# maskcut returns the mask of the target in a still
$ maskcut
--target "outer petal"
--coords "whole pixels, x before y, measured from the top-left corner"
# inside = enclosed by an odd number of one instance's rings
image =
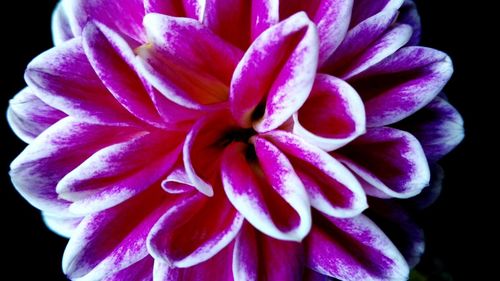
[[[354,3],[352,16],[351,21],[351,27],[355,26],[359,23],[373,16],[384,12],[388,10],[396,10],[400,8],[404,2],[404,0],[355,0]]]
[[[110,92],[127,110],[140,119],[149,123],[155,126],[162,127],[162,121],[151,100],[140,78],[137,74],[133,66],[135,55],[127,42],[116,33],[103,25],[97,25],[90,23],[84,28],[83,35],[83,46],[90,63],[103,83]]]
[[[348,84],[342,80],[329,75],[318,74],[310,96],[305,103],[294,116],[294,123],[293,132],[319,147],[328,151],[334,150],[346,144],[365,132],[365,118],[364,107],[361,99],[354,89]]]
[[[153,281],[153,273],[154,259],[149,256],[147,256],[135,263],[115,273],[106,276],[102,281],[121,281],[125,280],[144,281]]]
[[[375,66],[364,72],[349,82],[356,89],[364,101],[367,115],[367,125],[371,127],[387,125],[399,121],[412,114],[427,104],[439,93],[450,78],[453,71],[451,60],[447,55],[439,51],[422,47],[406,47],[401,49]]]
[[[175,267],[190,267],[198,264],[210,259],[230,243],[235,238],[241,227],[243,222],[243,217],[236,211],[221,193],[212,198],[208,198],[201,194],[197,193],[188,200],[171,209],[160,218],[151,231],[148,237],[148,248],[150,253],[157,259],[162,260]]]
[[[280,0],[280,18],[284,19],[297,12],[298,11],[305,11],[314,23],[316,24],[320,41],[319,54],[319,65],[321,66],[335,50],[340,44],[344,38],[348,29],[350,21],[353,4],[354,0],[315,0],[311,1],[289,0]]]
[[[307,190],[312,206],[323,212],[336,217],[348,217],[357,215],[363,211],[367,206],[365,195],[360,185],[353,175],[340,163],[325,152],[310,144],[298,137],[290,133],[281,131],[273,131],[263,136],[270,141],[286,154]]]
[[[89,122],[100,123],[128,124],[137,122],[114,98],[104,86],[92,68],[87,58],[84,53],[81,42],[81,38],[75,38],[49,50],[35,58],[28,66],[25,76],[28,85],[36,90],[36,95],[47,104],[69,115]]]
[[[66,117],[46,130],[39,136],[12,162],[10,174],[13,183],[16,188],[26,200],[36,207],[47,212],[56,213],[60,212],[69,206],[69,202],[58,198],[55,188],[58,182],[68,173],[79,165],[93,153],[109,145],[128,139],[139,133],[131,128],[95,125],[79,122],[70,117]]]
[[[438,160],[455,148],[464,138],[464,125],[462,117],[454,107],[447,101],[437,96],[432,102],[415,114],[399,123],[397,127],[410,132],[419,140],[422,145],[427,158],[430,162],[434,162]]]
[[[70,238],[72,234],[81,222],[84,217],[70,216],[61,216],[58,214],[54,214],[42,212],[42,216],[45,223],[50,230],[59,235],[66,238]]]
[[[252,126],[259,132],[268,131],[279,127],[299,109],[308,97],[313,84],[317,66],[318,48],[318,39],[316,30],[313,23],[308,19],[305,13],[298,13],[293,16],[270,28],[260,35],[249,48],[235,70],[231,84],[230,99],[232,113],[235,119],[242,126],[248,128]]]
[[[73,202],[70,210],[74,213],[85,214],[99,211],[116,205],[134,196],[160,179],[168,172],[179,157],[182,139],[180,135],[170,132],[154,132],[137,137],[129,141],[109,146],[97,152],[65,176],[57,185],[56,190],[60,197]]]
[[[66,116],[67,115],[58,110],[47,105],[36,96],[32,88],[27,87],[17,94],[9,103],[9,107],[7,113],[7,119],[10,126],[17,136],[27,143],[31,143],[36,137],[53,124]]]
[[[373,128],[348,146],[338,151],[342,156],[341,161],[353,171],[357,175],[364,187],[366,192],[370,195],[383,198],[386,197],[406,198],[414,196],[421,192],[421,190],[429,184],[430,178],[430,170],[424,152],[417,139],[409,133],[391,128],[384,127],[382,128]]]
[[[272,238],[255,230],[250,224],[245,224],[236,241],[235,246],[233,260],[233,271],[235,275],[235,280],[246,280],[251,281],[266,280],[301,281],[304,268],[304,256],[302,244],[293,242],[278,240]]]
[[[74,27],[71,25],[74,24],[74,15],[70,5],[68,5],[70,1],[62,0],[56,6],[52,16],[52,22],[51,26],[54,45],[59,45],[79,35],[74,33]]]
[[[244,50],[247,49],[251,42],[265,30],[279,21],[278,16],[278,12],[279,0],[254,0],[250,1],[246,0],[207,0],[205,13],[203,23],[225,40]]]
[[[206,0],[171,0],[167,1],[163,0],[144,0],[144,2],[146,13],[158,13],[178,17],[189,17],[195,19],[201,20],[205,11],[205,4]]]
[[[407,280],[409,273],[409,268],[404,259],[393,244],[375,224],[363,215],[354,218],[340,219],[318,215],[315,219],[316,223],[306,241],[306,248],[309,267],[322,274],[346,281],[373,280]]]
[[[216,255],[210,259],[194,266],[187,268],[177,268],[163,262],[159,259],[155,260],[154,269],[154,281],[206,281],[208,276],[210,278],[216,276],[219,281],[234,281],[232,267],[233,247],[234,243],[231,243],[222,250]]]
[[[408,45],[418,45],[420,41],[421,33],[422,30],[420,17],[415,3],[413,0],[405,0],[404,3],[400,9],[400,14],[398,17],[398,22],[407,24],[411,26],[413,30],[413,33]]]
[[[208,105],[221,103],[227,100],[229,83],[235,67],[242,55],[241,51],[223,41],[198,22],[192,19],[171,17],[158,14],[148,14],[143,21],[152,44],[143,46],[137,50],[141,63],[141,71],[149,82],[168,98],[177,103],[190,108],[202,108]],[[199,46],[203,46],[203,52],[200,52]]]
[[[148,255],[146,247],[146,237],[157,220],[163,215],[177,200],[161,190],[157,184],[153,186],[134,198],[107,210],[87,216],[78,227],[67,245],[63,258],[63,269],[70,279],[80,278],[78,280],[100,280],[106,275],[120,271],[143,259]]]
[[[278,239],[290,241],[300,241],[307,235],[311,226],[310,207],[306,192],[302,183],[293,170],[293,168],[285,156],[270,143],[257,137],[254,141],[256,155],[250,156],[253,152],[252,148],[248,145],[240,143],[233,143],[225,149],[222,161],[222,178],[225,191],[230,201],[241,214],[255,227],[267,235]],[[253,160],[248,161],[248,157]]]

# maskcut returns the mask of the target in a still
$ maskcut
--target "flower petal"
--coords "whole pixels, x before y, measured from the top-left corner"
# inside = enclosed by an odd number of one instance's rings
[[[71,25],[74,24],[74,16],[72,13],[71,7],[69,4],[70,1],[62,0],[56,6],[52,16],[52,20],[51,27],[54,45],[59,45],[79,35],[74,33],[74,27]]]
[[[351,26],[353,27],[357,25],[361,22],[367,19],[384,12],[388,10],[398,10],[403,4],[404,0],[355,0],[354,3],[352,15],[351,20]]]
[[[406,198],[414,196],[420,193],[422,189],[428,185],[430,180],[430,170],[423,150],[420,144],[416,138],[410,134],[406,132],[386,127],[368,129],[367,133],[356,140],[349,145],[338,151],[338,158],[357,175],[363,186],[368,194],[377,197],[385,197]]]
[[[433,49],[422,47],[405,47],[363,73],[349,82],[358,92],[364,101],[367,117],[367,125],[371,127],[387,125],[401,120],[412,114],[430,102],[442,89],[450,78],[454,70],[450,58],[444,53]]]
[[[282,131],[274,131],[268,133],[263,136],[270,141],[284,153],[286,154],[307,190],[312,206],[325,213],[337,217],[348,217],[357,215],[367,208],[366,197],[359,183],[349,170],[336,160],[322,150],[306,142],[300,138],[290,133]]]
[[[373,280],[407,280],[409,273],[409,267],[397,249],[381,230],[371,221],[366,217],[362,215],[353,218],[341,219],[319,215],[315,219],[316,223],[306,241],[306,248],[308,260],[308,267],[322,274],[346,281]]]
[[[161,0],[144,0],[146,14],[151,13],[157,13],[171,16],[180,17],[187,17],[199,20],[201,20],[205,11],[205,0],[171,0],[167,1]]]
[[[231,205],[221,192],[215,196],[210,198],[196,192],[192,197],[168,211],[160,218],[151,231],[148,237],[148,248],[151,255],[156,259],[162,260],[173,266],[182,268],[196,265],[210,259],[230,243],[236,237],[243,223],[243,218]]]
[[[235,244],[233,259],[233,270],[236,280],[246,280],[251,281],[266,280],[301,281],[304,269],[304,257],[303,248],[301,243],[278,240],[272,238],[255,230],[250,224],[245,224],[238,237]]]
[[[75,38],[49,50],[35,58],[28,66],[26,71],[25,78],[29,86],[33,88],[40,99],[47,104],[71,116],[94,123],[136,124],[136,119],[131,116],[114,98],[103,85],[101,81],[92,68],[83,50],[81,38]]]
[[[146,247],[146,237],[157,220],[180,199],[171,196],[166,193],[156,184],[129,200],[112,208],[85,217],[69,241],[63,256],[63,271],[72,279],[81,278],[78,280],[100,280],[106,275],[120,271],[145,258],[148,254]]]
[[[176,268],[166,263],[159,259],[155,260],[153,273],[154,277],[154,280],[163,281],[203,281],[209,278],[216,276],[218,281],[235,281],[232,270],[233,248],[234,243],[231,243],[210,259],[194,266],[187,268]]]
[[[55,233],[61,236],[66,238],[70,238],[75,230],[83,219],[82,217],[68,216],[61,216],[58,214],[53,214],[45,212],[42,212],[42,217],[44,222],[49,229]]]
[[[126,280],[149,281],[153,281],[153,273],[154,259],[149,256],[147,256],[142,259],[123,269],[110,275],[107,275],[102,281],[120,281]]]
[[[413,30],[412,36],[407,45],[419,45],[422,30],[420,17],[415,3],[413,0],[405,0],[403,4],[400,9],[400,13],[398,17],[398,22],[410,25]]]
[[[172,168],[179,156],[182,143],[183,135],[161,131],[142,135],[125,142],[109,146],[95,153],[80,165],[65,176],[57,185],[56,190],[61,198],[74,202],[70,208],[73,213],[80,214],[93,213],[116,205],[134,196],[162,178]]]
[[[234,142],[225,149],[222,159],[222,178],[225,191],[230,201],[241,214],[255,227],[267,235],[278,239],[292,241],[301,241],[310,230],[311,222],[309,201],[304,187],[286,157],[275,147],[270,143],[260,138],[254,138],[255,155],[251,156],[254,150],[250,145]],[[250,157],[250,164],[248,159]]]
[[[46,130],[40,135],[12,162],[10,174],[13,184],[23,197],[34,206],[44,211],[52,213],[58,213],[68,208],[70,202],[59,198],[55,188],[58,182],[68,173],[79,165],[93,153],[109,145],[129,139],[139,132],[131,128],[95,125],[77,121],[70,117],[66,117]]]
[[[462,117],[456,109],[447,101],[440,97],[436,97],[433,101],[415,114],[397,124],[397,127],[410,132],[417,138],[422,145],[427,158],[431,162],[437,161],[445,155],[452,151],[464,138],[464,125]]]
[[[191,191],[195,189],[192,185],[191,181],[188,176],[182,162],[178,162],[174,167],[165,180],[163,180],[161,184],[163,189],[168,193],[175,194],[187,192]]]
[[[365,118],[364,107],[361,99],[354,89],[348,84],[342,80],[328,75],[318,74],[310,96],[305,103],[294,116],[294,123],[293,132],[298,135],[304,138],[311,143],[325,150],[330,151],[334,150],[348,143],[365,132]]]
[[[308,97],[313,84],[317,66],[318,48],[318,39],[316,30],[313,23],[309,20],[305,13],[301,12],[296,14],[263,32],[252,44],[236,68],[232,79],[230,93],[230,103],[233,116],[242,127],[248,128],[252,126],[259,132],[269,131],[278,127],[291,117],[302,105]]]
[[[278,22],[278,13],[279,1],[275,0],[207,0],[205,15],[203,23],[222,38],[245,51],[253,40],[265,30]]]
[[[36,96],[33,89],[29,87],[27,87],[17,94],[9,103],[9,107],[7,113],[7,119],[10,126],[17,136],[27,143],[31,143],[34,139],[50,126],[66,116],[65,114],[58,110],[47,105]]]
[[[354,0],[331,0],[309,1],[285,0],[280,0],[280,18],[284,19],[299,11],[305,11],[309,17],[316,24],[320,41],[319,54],[319,65],[321,66],[335,50],[340,44],[344,38],[348,29]]]
[[[135,59],[135,55],[126,41],[113,31],[101,24],[97,25],[90,23],[85,26],[83,33],[83,47],[91,65],[105,86],[121,105],[138,118],[154,126],[162,127],[162,121],[151,100],[140,78],[137,74],[133,66]]]

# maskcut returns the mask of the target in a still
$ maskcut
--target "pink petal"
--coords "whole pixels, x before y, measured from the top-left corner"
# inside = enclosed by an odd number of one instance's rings
[[[203,108],[209,105],[219,104],[227,100],[229,91],[228,87],[235,67],[242,55],[241,51],[226,43],[197,21],[185,18],[178,18],[157,14],[148,14],[143,20],[151,43],[136,50],[140,58],[141,66],[139,70],[143,73],[147,80],[169,99],[181,105],[191,108]],[[203,52],[200,52],[199,46],[204,46]]]
[[[119,281],[128,280],[149,281],[153,281],[153,273],[154,259],[149,256],[147,256],[142,259],[127,267],[119,271],[112,274],[106,276],[102,281]]]
[[[182,268],[196,265],[210,259],[230,243],[235,237],[241,228],[243,221],[243,217],[236,211],[221,193],[210,199],[199,193],[195,193],[196,194],[182,203],[171,209],[160,218],[151,231],[148,237],[148,247],[149,251],[153,257],[164,261],[173,266]]]
[[[231,84],[230,101],[233,116],[242,127],[248,128],[252,126],[259,132],[267,131],[277,128],[293,115],[302,105],[308,97],[313,84],[317,66],[318,46],[318,39],[316,30],[313,23],[309,20],[305,13],[298,13],[293,16],[270,28],[261,34],[252,44],[235,70]]]
[[[26,200],[39,209],[52,213],[57,213],[67,209],[69,205],[68,201],[60,199],[55,188],[58,182],[67,174],[100,149],[118,142],[122,142],[139,133],[134,129],[127,127],[117,127],[88,124],[77,121],[70,117],[66,117],[43,132],[12,162],[10,174],[13,183],[16,188]]]
[[[27,143],[31,143],[34,139],[50,126],[66,116],[65,114],[58,110],[47,105],[36,96],[32,88],[27,87],[17,94],[9,103],[9,107],[7,113],[7,119],[10,126],[17,136]]]
[[[66,248],[63,258],[63,269],[70,279],[81,278],[85,280],[101,280],[104,276],[118,272],[145,258],[148,254],[146,247],[146,238],[154,224],[161,216],[179,200],[162,191],[159,185],[154,185],[140,194],[121,204],[101,212],[86,216],[73,234]]]
[[[135,124],[137,123],[136,119],[127,112],[108,91],[103,84],[92,68],[84,52],[82,45],[81,38],[75,38],[49,50],[35,58],[28,66],[25,76],[27,84],[35,90],[38,97],[44,102],[50,106],[59,110],[71,116],[94,123]]]
[[[306,248],[308,260],[308,267],[322,274],[346,281],[373,280],[407,280],[409,273],[409,268],[404,259],[396,248],[381,230],[371,221],[363,215],[354,218],[342,219],[318,215],[316,223],[306,241]]]
[[[307,190],[312,206],[325,213],[337,217],[349,217],[357,215],[363,211],[367,206],[365,195],[360,185],[354,176],[340,163],[322,150],[308,143],[299,137],[287,132],[281,131],[273,131],[262,136],[270,141],[284,153],[292,163],[294,168]]]
[[[328,75],[318,74],[310,96],[305,103],[294,116],[294,123],[293,132],[307,140],[309,142],[325,150],[330,151],[334,150],[348,143],[365,132],[365,120],[364,107],[361,99],[355,90],[348,84],[342,80]]]
[[[71,209],[73,213],[82,214],[93,213],[116,205],[136,195],[163,177],[172,167],[179,157],[182,141],[184,135],[161,131],[142,135],[125,142],[109,146],[95,153],[80,165],[65,176],[57,185],[56,190],[60,197],[73,202]]]
[[[187,174],[182,161],[179,161],[174,167],[165,180],[163,180],[161,184],[163,189],[167,192],[172,194],[176,194],[188,192],[195,190]]]
[[[421,192],[421,190],[429,184],[430,178],[430,170],[423,150],[420,144],[416,138],[410,134],[406,132],[386,127],[372,128],[367,133],[339,151],[342,162],[357,175],[364,187],[366,192],[370,195],[378,197],[387,197],[406,198],[414,196]]]
[[[298,11],[305,11],[311,20],[315,23],[318,30],[318,35],[320,40],[319,55],[319,65],[321,66],[340,44],[344,38],[348,29],[354,0],[321,0],[311,1],[289,0],[280,0],[280,18],[284,19]]]
[[[158,259],[155,260],[154,267],[154,280],[169,281],[204,281],[210,278],[216,277],[218,281],[234,281],[232,268],[233,252],[234,243],[231,243],[209,260],[188,268],[176,268]]]
[[[233,270],[236,280],[244,280],[253,281],[264,280],[303,281],[302,277],[304,268],[304,257],[303,248],[300,243],[278,240],[272,238],[255,230],[251,225],[245,224],[236,241],[233,258]]]
[[[171,16],[180,17],[187,17],[195,19],[201,20],[205,9],[205,0],[171,0],[167,1],[161,0],[144,0],[146,14],[151,13],[157,13]]]
[[[292,241],[301,241],[310,230],[311,222],[309,201],[304,187],[286,157],[270,143],[260,138],[254,138],[255,156],[249,156],[254,152],[252,147],[242,143],[234,142],[225,149],[222,161],[222,177],[224,188],[229,199],[238,211],[255,227],[267,235],[278,239]]]
[[[162,127],[162,121],[151,100],[140,78],[137,74],[133,66],[135,55],[127,42],[116,33],[103,25],[97,25],[90,23],[84,28],[83,35],[83,46],[90,63],[103,83],[110,92],[127,110],[140,119],[158,127]]]
[[[244,0],[207,0],[206,5],[206,9],[203,23],[222,38],[245,51],[253,40],[261,34],[265,30],[278,22],[278,11],[279,1],[275,0],[254,0],[250,1]]]
[[[350,81],[351,85],[356,89],[364,101],[367,117],[367,125],[371,127],[387,125],[401,120],[412,114],[427,104],[439,93],[450,78],[454,70],[450,58],[445,54],[437,50],[421,47],[405,47]]]

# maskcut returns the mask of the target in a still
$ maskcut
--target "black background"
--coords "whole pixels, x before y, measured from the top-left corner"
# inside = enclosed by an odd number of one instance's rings
[[[423,44],[445,51],[453,58],[456,72],[445,90],[450,100],[462,114],[465,120],[466,137],[463,143],[441,162],[446,174],[443,191],[437,203],[419,215],[417,219],[426,230],[427,250],[419,269],[437,281],[438,275],[452,276],[454,280],[493,280],[500,268],[495,268],[493,263],[498,262],[497,241],[494,228],[498,223],[495,200],[498,186],[496,176],[498,165],[494,133],[498,132],[498,112],[494,109],[499,89],[493,86],[498,79],[498,63],[492,39],[500,33],[493,24],[495,17],[489,15],[493,8],[480,6],[484,1],[420,0],[418,4],[423,23]],[[8,165],[23,148],[25,144],[18,140],[6,124],[5,115],[9,99],[24,87],[23,74],[25,66],[36,55],[51,47],[50,22],[51,13],[56,1],[9,1],[8,5],[2,2],[0,65],[1,69],[0,78],[0,131],[2,135],[0,146],[2,157],[0,176],[0,272],[2,280],[65,280],[61,272],[61,259],[66,240],[50,232],[44,225],[37,210],[30,206],[13,188],[8,177]]]

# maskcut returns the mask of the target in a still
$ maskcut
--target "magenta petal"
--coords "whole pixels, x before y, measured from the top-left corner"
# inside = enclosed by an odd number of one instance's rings
[[[101,280],[106,281],[120,281],[126,280],[149,281],[153,281],[153,272],[154,260],[151,256],[146,256],[146,257],[119,271],[112,274],[108,275]]]
[[[160,218],[151,231],[148,237],[148,249],[152,256],[176,267],[190,267],[210,259],[230,243],[235,238],[241,227],[243,222],[243,218],[232,206],[221,193],[210,199],[199,193],[192,196],[168,211]]]
[[[167,1],[163,0],[144,0],[144,4],[146,12],[146,14],[151,13],[157,13],[171,16],[180,17],[189,17],[195,19],[201,20],[205,7],[205,0],[171,0]]]
[[[65,114],[58,110],[47,105],[36,96],[32,88],[27,87],[17,94],[9,103],[9,107],[7,113],[7,119],[10,126],[17,136],[27,143],[31,143],[36,137],[53,124],[66,116]]]
[[[302,281],[304,266],[304,255],[302,243],[278,240],[272,238],[255,230],[250,224],[245,224],[238,237],[235,244],[233,259],[233,270],[236,280],[246,280],[250,281],[267,280]]]
[[[321,274],[308,268],[307,268],[304,273],[304,276],[303,281],[331,281],[334,280],[330,277],[326,275]]]
[[[285,156],[270,143],[257,137],[254,141],[256,155],[258,162],[249,163],[247,157],[254,152],[251,146],[241,143],[232,143],[225,149],[222,161],[222,178],[225,192],[233,205],[253,226],[267,235],[278,239],[292,241],[300,241],[307,235],[311,226],[310,207],[304,187]]]
[[[146,238],[154,224],[177,200],[161,190],[157,184],[129,200],[112,208],[85,217],[74,233],[67,245],[63,258],[63,269],[70,279],[82,278],[89,280],[100,280],[106,275],[120,271],[145,258],[148,254],[146,246]]]
[[[312,206],[321,211],[332,216],[339,217],[349,217],[357,215],[367,208],[366,197],[359,183],[350,171],[324,151],[310,144],[298,137],[290,133],[282,131],[274,131],[263,135],[284,153],[289,159],[304,185],[309,196]]]
[[[174,167],[165,180],[163,180],[161,184],[163,189],[167,192],[172,194],[176,194],[188,192],[192,191],[195,189],[192,185],[192,183],[188,176],[184,167],[182,161],[179,161]]]
[[[75,18],[73,12],[74,12],[71,8],[75,6],[69,3],[73,1],[63,1],[65,0],[59,2],[56,6],[52,16],[52,23],[51,25],[53,41],[56,46],[77,36],[80,35],[81,29],[75,31]],[[78,29],[79,27],[77,24],[76,26]]]
[[[387,125],[404,119],[426,105],[439,93],[450,78],[454,70],[450,58],[444,53],[433,49],[422,47],[405,47],[353,79],[349,81],[358,92],[364,101],[367,117],[367,125],[371,127]]]
[[[317,74],[315,82],[311,94],[299,111],[294,116],[294,121],[293,132],[302,137],[311,143],[325,150],[330,151],[334,150],[348,143],[365,132],[365,120],[364,107],[361,99],[355,90],[348,84],[342,80],[329,75]]]
[[[40,135],[12,162],[10,174],[13,183],[16,188],[31,204],[40,209],[52,213],[57,213],[68,208],[69,202],[59,198],[55,188],[58,182],[68,173],[79,165],[98,150],[115,143],[122,142],[134,136],[138,132],[133,129],[126,127],[119,127],[95,125],[79,122],[70,117],[66,117],[49,128]]]
[[[353,171],[358,177],[365,188],[365,191],[370,195],[378,197],[387,197],[406,198],[414,196],[421,192],[421,190],[429,184],[430,178],[430,170],[423,150],[420,144],[416,138],[410,134],[406,132],[386,127],[372,128],[364,135],[360,137],[349,145],[338,151],[342,156],[341,161]]]
[[[394,11],[399,9],[403,4],[404,0],[355,0],[354,3],[352,15],[351,20],[351,25],[352,27],[357,25],[361,22],[372,17],[385,12],[389,10],[393,10]]]
[[[408,265],[397,249],[382,231],[371,221],[366,217],[362,215],[353,218],[341,219],[319,215],[315,219],[316,223],[306,241],[306,248],[308,260],[308,267],[322,274],[346,281],[354,281],[365,280],[369,281],[402,280],[407,280],[409,273]]]
[[[89,22],[84,29],[83,34],[83,46],[90,63],[99,77],[110,92],[127,110],[140,119],[156,126],[161,127],[161,118],[155,108],[140,78],[136,73],[133,64],[135,59],[135,55],[126,41],[113,31],[102,25],[95,25]]]
[[[318,50],[318,39],[316,29],[305,13],[301,12],[296,14],[263,32],[253,43],[247,51],[235,70],[231,84],[230,95],[230,103],[233,116],[242,127],[248,128],[252,126],[259,132],[269,131],[278,127],[293,115],[302,105],[308,97],[313,84],[317,66]]]
[[[201,263],[188,268],[178,268],[168,264],[159,259],[156,259],[154,265],[154,280],[165,281],[204,281],[208,278],[216,277],[218,281],[233,281],[237,280],[233,276],[232,264],[234,243],[231,243],[210,259]]]
[[[73,213],[82,214],[93,213],[116,205],[136,195],[163,177],[168,172],[179,157],[182,143],[182,136],[171,133],[166,137],[163,131],[138,136],[128,141],[106,147],[94,154],[65,176],[57,185],[56,191],[61,198],[74,202],[70,208]]]
[[[133,124],[137,122],[116,100],[104,86],[99,78],[94,71],[85,54],[82,45],[81,38],[75,38],[49,50],[35,58],[28,66],[25,76],[28,85],[36,91],[38,97],[47,104],[71,116],[95,123]]]

